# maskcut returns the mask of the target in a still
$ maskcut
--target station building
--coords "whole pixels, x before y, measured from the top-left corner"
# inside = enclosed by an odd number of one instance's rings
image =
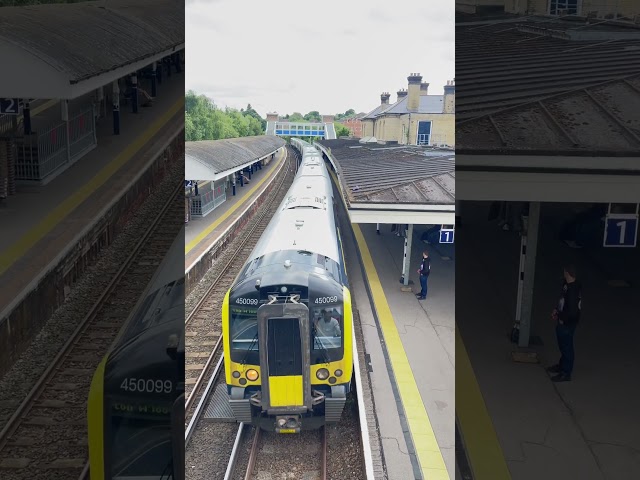
[[[429,83],[422,82],[422,75],[412,73],[408,78],[408,89],[398,90],[396,103],[389,104],[390,93],[386,92],[381,94],[381,104],[362,118],[362,137],[374,137],[378,140],[387,141],[394,141],[404,145],[427,145],[455,147],[455,81],[448,81],[444,88],[444,95],[428,95]]]
[[[611,19],[626,19],[638,23],[640,19],[640,8],[635,0],[530,0],[526,1],[516,0],[456,0],[456,11],[472,14],[484,10],[501,10],[508,14],[525,15],[550,15],[559,16],[572,15],[588,17]]]

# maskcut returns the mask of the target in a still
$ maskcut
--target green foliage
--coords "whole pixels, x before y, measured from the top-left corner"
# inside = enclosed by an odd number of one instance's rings
[[[334,120],[337,122],[345,119],[353,115],[355,115],[355,110],[353,109],[348,109],[344,114],[340,113],[339,113],[334,116]]]
[[[312,111],[308,113],[304,116],[304,120],[311,122],[321,122],[322,118],[319,112],[317,111]]]
[[[249,104],[246,109],[239,111],[235,109],[226,108],[222,110],[217,107],[212,100],[204,95],[199,95],[190,90],[185,96],[185,135],[187,141],[212,140],[260,135],[264,134],[266,123]]]
[[[334,122],[334,126],[336,134],[336,137],[346,136],[350,136],[350,130],[344,125],[340,123]]]
[[[302,114],[298,112],[295,112],[289,116],[288,117],[288,121],[291,122],[304,122],[306,121]]]

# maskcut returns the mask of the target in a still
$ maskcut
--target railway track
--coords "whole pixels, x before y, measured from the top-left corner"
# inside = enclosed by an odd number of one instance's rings
[[[308,480],[327,480],[327,431],[325,426],[318,430],[304,432],[298,435],[286,435],[267,432],[240,424],[224,480],[254,480],[258,472],[262,475],[269,474],[273,478],[296,478]],[[252,442],[247,456],[242,453],[246,451],[248,442]]]
[[[235,277],[262,234],[289,188],[295,174],[293,156],[288,147],[285,167],[286,171],[269,203],[264,205],[253,224],[248,227],[247,231],[242,233],[243,239],[233,252],[225,256],[226,263],[218,276],[210,285],[200,300],[187,317],[185,321],[185,342],[186,348],[185,371],[185,389],[186,393],[185,414],[185,422],[189,423],[192,417],[200,412],[196,404],[204,406],[206,402],[200,402],[205,391],[205,384],[211,377],[212,367],[217,366],[221,371],[222,363],[221,309],[225,293],[230,287]]]
[[[86,408],[89,389],[95,370],[125,322],[128,316],[174,240],[183,222],[184,204],[181,200],[183,184],[180,180],[126,261],[103,273],[112,280],[35,385],[16,409],[0,433],[0,478],[7,479],[56,480],[82,477],[88,472],[88,459]],[[175,230],[165,228],[170,221],[176,224]]]

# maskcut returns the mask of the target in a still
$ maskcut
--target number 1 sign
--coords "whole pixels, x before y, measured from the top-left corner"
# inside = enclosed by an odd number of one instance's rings
[[[637,240],[638,218],[638,214],[607,214],[605,222],[605,228],[603,244],[604,247],[635,247]]]

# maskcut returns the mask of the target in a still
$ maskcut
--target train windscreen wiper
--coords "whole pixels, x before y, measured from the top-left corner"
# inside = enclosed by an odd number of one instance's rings
[[[319,350],[322,352],[322,356],[325,363],[330,363],[330,359],[329,356],[328,351],[321,341],[318,339],[316,326],[314,325],[312,329],[314,350]],[[316,343],[318,344],[320,348],[318,349],[315,348]]]
[[[257,331],[255,335],[253,338],[251,343],[249,347],[245,353],[240,363],[243,365],[246,365],[246,362],[248,358],[249,352],[251,352],[258,339],[258,333]]]

